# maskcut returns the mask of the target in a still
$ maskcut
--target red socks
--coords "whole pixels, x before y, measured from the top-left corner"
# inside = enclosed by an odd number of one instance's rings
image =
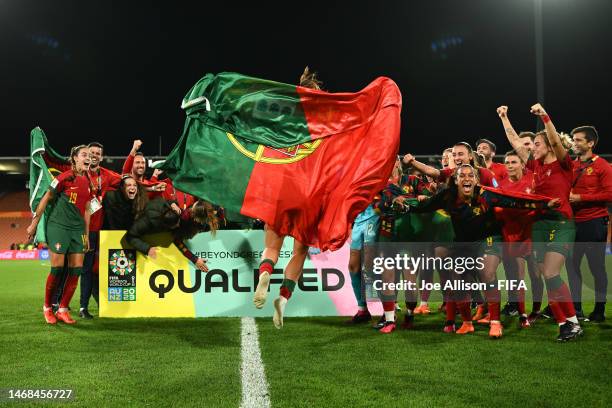
[[[395,301],[384,301],[382,302],[383,306],[383,310],[386,312],[395,311]]]
[[[261,276],[262,273],[267,272],[272,276],[273,272],[274,265],[271,260],[267,259],[264,259],[261,263],[259,267],[259,275]]]
[[[461,315],[462,319],[464,322],[468,322],[472,320],[470,304],[472,302],[468,301],[459,301],[461,302],[457,302],[457,306]]]
[[[500,321],[500,302],[501,294],[499,290],[496,285],[496,282],[489,284],[490,289],[485,290],[485,296],[487,300],[488,306],[489,316],[490,320]]]
[[[571,317],[577,315],[572,301],[571,300],[571,294],[568,287],[566,283],[563,283],[559,288],[549,291],[549,297],[552,296],[554,300],[558,301],[561,308],[565,317]]]
[[[518,309],[519,315],[523,315],[526,314],[525,307],[525,289],[519,289],[518,292]]]
[[[63,294],[60,303],[59,308],[68,308],[70,301],[72,298],[78,284],[79,275],[75,275],[69,274],[66,281]]]
[[[47,278],[45,288],[45,295],[44,306],[47,308],[51,307],[52,302],[52,298],[54,294],[59,279],[58,276],[54,275],[55,274],[50,273]]]
[[[447,300],[446,305],[446,320],[449,321],[453,321],[455,320],[456,312],[456,302],[452,300]]]

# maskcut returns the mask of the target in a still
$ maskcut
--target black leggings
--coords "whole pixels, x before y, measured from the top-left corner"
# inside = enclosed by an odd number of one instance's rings
[[[605,266],[605,258],[608,224],[608,217],[606,216],[583,222],[576,222],[576,237],[572,256],[566,264],[568,272],[568,279],[573,300],[575,304],[580,305],[582,298],[582,275],[580,267],[582,258],[586,255],[590,270],[594,280],[595,300],[598,303],[605,303],[608,283],[608,279]]]

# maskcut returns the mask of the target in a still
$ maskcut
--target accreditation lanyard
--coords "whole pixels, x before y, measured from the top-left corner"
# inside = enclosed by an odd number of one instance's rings
[[[594,156],[585,162],[585,164],[576,170],[578,173],[572,184],[572,188],[574,188],[580,178],[588,167],[596,160],[597,156]]]

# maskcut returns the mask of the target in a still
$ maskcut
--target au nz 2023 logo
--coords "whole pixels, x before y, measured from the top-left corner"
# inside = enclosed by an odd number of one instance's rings
[[[136,252],[132,249],[109,249],[108,266],[108,301],[136,301]]]

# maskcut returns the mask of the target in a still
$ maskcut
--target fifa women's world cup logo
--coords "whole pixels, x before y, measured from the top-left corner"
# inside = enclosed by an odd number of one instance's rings
[[[113,274],[122,276],[127,275],[133,272],[135,264],[134,253],[123,250],[114,250],[111,254],[109,261],[109,267]]]
[[[108,266],[108,301],[136,301],[136,254],[134,249],[109,249]]]

